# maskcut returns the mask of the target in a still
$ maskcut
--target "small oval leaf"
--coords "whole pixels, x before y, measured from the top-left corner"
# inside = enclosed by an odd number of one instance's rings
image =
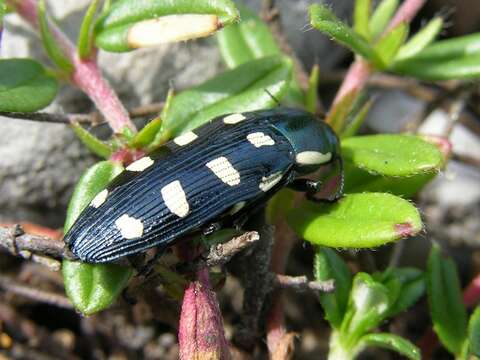
[[[267,56],[280,55],[281,51],[276,42],[268,27],[258,16],[243,5],[238,6],[240,11],[241,21],[237,23],[227,27],[218,33],[217,38],[221,54],[225,62],[229,68],[234,68],[249,61]]]
[[[76,309],[86,315],[90,315],[106,308],[116,299],[123,289],[131,276],[132,271],[130,268],[113,264],[90,264],[65,260],[62,262],[62,271],[67,295],[74,305]]]
[[[305,201],[298,207],[289,212],[288,217],[289,223],[298,234],[308,241],[315,244],[338,248],[368,248],[385,244],[406,237],[414,235],[422,230],[422,224],[418,210],[409,202],[394,195],[382,193],[364,193],[362,194],[350,194],[333,204],[321,204]]]
[[[379,40],[375,46],[375,50],[379,55],[380,59],[381,57],[383,68],[388,67],[404,42],[408,34],[408,27],[405,23],[401,23],[387,34],[381,38]]]
[[[335,286],[335,290],[329,293],[321,292],[318,296],[325,313],[325,317],[329,322],[331,326],[337,329],[340,327],[347,307],[350,291],[352,284],[352,275],[349,269],[345,263],[335,251],[326,247],[318,247],[315,254],[314,263],[314,275],[316,280],[323,281],[334,279]]]
[[[480,306],[477,306],[474,311],[470,318],[468,328],[469,355],[470,354],[480,358]]]
[[[442,17],[436,17],[429,22],[424,28],[419,31],[401,47],[395,59],[396,60],[403,60],[410,57],[414,56],[422,50],[432,42],[438,35],[442,29],[444,23]]]
[[[336,17],[327,6],[318,4],[310,5],[309,12],[310,22],[313,27],[329,36],[339,43],[347,47],[354,52],[378,65],[382,63],[377,54],[366,40],[347,25]]]
[[[66,219],[64,227],[65,234],[70,228],[86,206],[88,205],[95,196],[98,193],[106,187],[110,181],[122,171],[123,167],[119,164],[108,161],[101,161],[89,168],[82,176],[76,186],[68,206]]]
[[[238,19],[239,15],[234,3],[230,0],[199,0],[195,1],[187,0],[166,1],[162,0],[144,0],[138,1],[120,0],[115,2],[99,20],[96,26],[96,45],[104,50],[116,52],[126,51],[143,47],[155,46],[159,44],[192,39],[207,36],[223,27],[232,23]]]
[[[130,145],[136,148],[143,148],[149,146],[154,140],[161,127],[162,123],[161,119],[157,117],[145,125],[134,137],[130,143]]]
[[[436,61],[451,60],[480,54],[480,32],[459,37],[438,41],[430,45],[414,56],[413,59],[420,61]]]
[[[62,267],[66,292],[69,298],[77,309],[87,315],[101,310],[109,306],[117,297],[125,286],[132,273],[130,268],[112,264],[92,264],[63,260]],[[121,165],[108,161],[102,161],[89,168],[82,176],[75,189],[69,204],[64,228],[66,233],[86,206],[90,203],[97,193],[106,187],[111,180],[124,169]]]
[[[46,14],[45,5],[45,0],[40,0],[38,3],[38,25],[39,25],[42,42],[45,49],[52,62],[61,69],[68,73],[72,72],[74,68],[70,60],[66,55],[51,32],[49,26],[49,22]]]
[[[383,32],[393,16],[399,5],[399,0],[382,0],[377,6],[370,19],[369,27],[372,38],[374,39],[377,37]]]
[[[85,146],[91,151],[95,154],[103,158],[108,158],[112,153],[112,148],[106,143],[102,141],[96,137],[77,123],[71,125],[75,133]]]
[[[203,84],[180,93],[174,97],[163,121],[162,128],[163,136],[165,140],[197,127],[217,116],[228,113],[251,111],[261,109],[274,107],[277,103],[272,96],[279,100],[285,95],[291,79],[292,71],[292,62],[287,58],[274,56],[251,61],[229,71],[223,73],[209,80]]]
[[[217,37],[221,54],[226,64],[229,68],[233,68],[252,60],[275,55],[282,55],[282,52],[268,26],[260,17],[245,6],[239,4],[238,7],[240,11],[241,21],[227,27],[218,33]],[[285,100],[289,104],[302,104],[304,95],[296,78],[293,77],[290,88]]]
[[[419,349],[409,341],[397,335],[388,333],[373,333],[365,335],[361,338],[361,342],[368,346],[374,347],[378,347],[391,350],[396,352],[412,360],[421,360],[421,353]]]
[[[407,309],[411,306],[425,293],[426,285],[425,277],[422,271],[414,268],[389,268],[383,272],[381,281],[385,284],[393,280],[398,282],[400,285],[400,290],[397,297],[389,310],[389,316],[391,317]]]
[[[413,77],[424,80],[431,81],[458,80],[467,80],[480,78],[480,68],[478,65],[480,62],[480,53],[448,60],[428,60],[430,61],[418,60],[415,56],[404,61],[395,62],[391,70],[396,73]]]
[[[56,96],[58,89],[58,85],[56,79],[52,76],[48,74],[41,64],[31,59],[0,59],[0,111],[11,112],[33,112],[41,109],[47,106]]]
[[[346,314],[340,331],[346,337],[350,338],[351,343],[357,342],[359,338],[369,331],[378,326],[380,322],[384,319],[391,303],[389,291],[387,287],[373,279],[369,274],[360,272],[356,274],[353,280],[352,288],[349,299],[348,310]]]
[[[467,316],[464,304],[463,306],[460,283],[455,264],[451,259],[442,257],[440,249],[437,245],[434,245],[431,250],[427,266],[427,288],[430,311],[434,329],[443,345],[454,355],[460,355],[462,350],[463,344],[467,336]]]
[[[387,176],[411,176],[422,173],[434,172],[441,168],[444,160],[442,154],[435,145],[427,142],[416,136],[404,135],[391,135],[384,134],[380,135],[359,136],[347,138],[342,141],[342,153],[345,160],[353,164],[353,166],[363,169],[370,172]]]
[[[371,0],[356,0],[354,8],[354,28],[355,32],[362,36],[369,41],[370,37],[369,20],[371,13]]]
[[[92,0],[82,21],[77,41],[78,55],[81,59],[87,59],[92,55],[93,46],[92,23],[98,6],[99,0]]]

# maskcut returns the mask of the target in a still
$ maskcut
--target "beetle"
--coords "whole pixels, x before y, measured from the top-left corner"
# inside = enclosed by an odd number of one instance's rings
[[[85,262],[94,263],[112,262],[120,258],[139,253],[153,247],[165,249],[181,237],[196,231],[210,232],[224,225],[240,227],[253,210],[262,206],[279,190],[286,186],[306,193],[307,197],[334,200],[342,195],[343,173],[338,138],[328,125],[308,112],[290,108],[278,108],[242,113],[237,113],[220,116],[192,131],[185,132],[164,145],[159,150],[132,163],[102,191],[98,193],[81,214],[64,238],[74,256]],[[304,176],[328,168],[331,176],[327,182],[310,180]]]

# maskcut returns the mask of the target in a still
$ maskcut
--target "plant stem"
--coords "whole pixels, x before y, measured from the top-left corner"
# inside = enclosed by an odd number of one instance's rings
[[[357,58],[352,64],[349,69],[342,84],[339,89],[333,102],[332,109],[347,95],[351,93],[360,91],[366,84],[373,72],[373,67],[366,61],[361,58]]]
[[[354,352],[347,348],[343,346],[341,340],[342,334],[337,330],[332,330],[332,331],[329,343],[329,347],[328,360],[350,360],[354,359],[357,352]]]
[[[49,27],[52,34],[55,38],[65,54],[74,66],[74,69],[70,75],[70,81],[88,95],[105,118],[114,132],[119,133],[126,127],[136,132],[135,126],[131,121],[127,111],[108,82],[102,75],[96,63],[96,58],[84,60],[79,59],[76,48],[56,24],[50,22]],[[37,4],[36,0],[8,0],[8,4],[14,8],[18,14],[32,26],[38,30],[38,21]]]
[[[426,0],[406,0],[400,7],[397,11],[395,15],[386,30],[387,33],[397,26],[402,23],[410,23],[416,15],[426,2]]]

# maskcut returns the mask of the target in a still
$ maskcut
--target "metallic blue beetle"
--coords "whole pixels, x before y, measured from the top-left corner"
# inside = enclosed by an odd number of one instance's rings
[[[225,115],[214,119],[197,129],[184,133],[166,144],[156,152],[132,163],[105,189],[97,194],[66,235],[65,240],[74,255],[83,261],[93,263],[109,262],[125,256],[132,255],[153,247],[166,248],[183,236],[199,230],[212,229],[212,224],[240,226],[252,210],[261,206],[282,187],[288,186],[296,190],[306,192],[308,197],[333,201],[342,194],[343,178],[338,139],[329,126],[305,111],[287,108],[275,109]],[[331,169],[323,182],[301,178],[306,175]]]

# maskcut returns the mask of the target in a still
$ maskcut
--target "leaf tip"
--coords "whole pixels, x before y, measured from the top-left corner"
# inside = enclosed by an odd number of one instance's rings
[[[400,223],[394,224],[394,229],[399,238],[404,238],[408,237],[413,236],[419,233],[421,229],[421,227],[417,227],[413,224],[410,222],[402,222],[404,223]]]

